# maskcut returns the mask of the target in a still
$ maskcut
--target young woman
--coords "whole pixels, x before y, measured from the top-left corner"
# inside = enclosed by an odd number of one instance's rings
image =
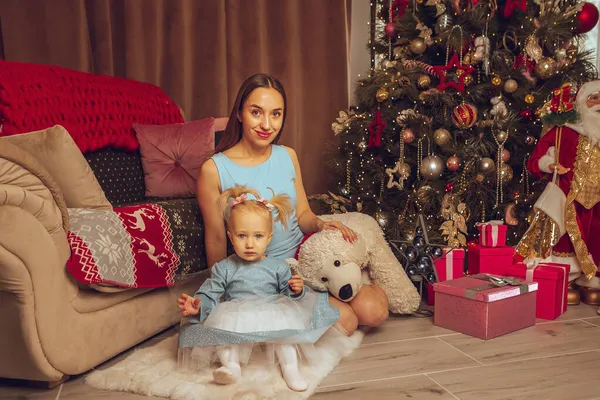
[[[275,224],[273,238],[266,251],[270,257],[283,259],[293,257],[304,235],[326,229],[340,230],[345,240],[352,242],[357,236],[351,229],[336,221],[322,221],[311,211],[303,185],[301,171],[296,153],[290,148],[276,144],[282,135],[287,111],[286,96],[282,85],[275,77],[265,74],[257,74],[247,79],[239,89],[225,132],[212,158],[203,164],[199,174],[197,195],[205,226],[205,243],[208,266],[227,258],[227,239],[224,223],[217,206],[217,201],[222,192],[238,184],[256,188],[262,197],[269,197],[270,187],[277,193],[286,193],[295,207],[286,230],[279,222]],[[358,325],[377,326],[388,317],[388,303],[384,290],[374,285],[365,285],[351,303],[344,303],[330,296],[329,303],[340,311],[340,317],[337,326],[340,330],[349,335],[355,331]]]

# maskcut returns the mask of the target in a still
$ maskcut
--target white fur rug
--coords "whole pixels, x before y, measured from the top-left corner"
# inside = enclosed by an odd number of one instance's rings
[[[345,336],[335,329],[329,329],[315,345],[315,353],[310,355],[311,366],[301,366],[301,373],[309,382],[308,391],[297,393],[289,390],[282,378],[278,366],[268,362],[264,351],[255,350],[249,363],[242,368],[243,376],[242,381],[233,385],[222,386],[214,383],[212,376],[212,368],[193,372],[176,369],[177,361],[177,334],[146,347],[136,350],[123,360],[105,369],[100,368],[90,373],[85,380],[87,384],[97,389],[128,392],[144,395],[162,397],[178,400],[230,399],[235,400],[265,400],[269,399],[288,400],[306,399],[313,394],[319,384],[343,358],[352,353],[361,344],[364,334],[361,330],[350,337]]]

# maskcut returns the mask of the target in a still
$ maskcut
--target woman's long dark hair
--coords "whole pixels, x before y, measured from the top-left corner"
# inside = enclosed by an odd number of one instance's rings
[[[232,147],[240,141],[242,137],[242,124],[237,117],[241,114],[243,105],[250,94],[257,88],[272,88],[276,90],[282,95],[284,104],[283,117],[281,128],[277,136],[272,143],[277,144],[283,132],[287,111],[287,103],[285,91],[282,84],[278,79],[271,75],[260,73],[249,77],[241,86],[239,90],[226,127],[220,141],[215,149],[215,153],[220,153]]]

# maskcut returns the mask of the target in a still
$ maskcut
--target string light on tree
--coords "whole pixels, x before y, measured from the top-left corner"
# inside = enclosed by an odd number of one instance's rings
[[[432,234],[440,236],[444,195],[458,196],[457,201],[464,202],[471,212],[466,223],[470,234],[475,234],[474,223],[492,218],[512,204],[510,238],[515,241],[527,228],[527,215],[544,185],[532,184],[526,172],[526,159],[541,136],[542,127],[537,110],[549,99],[553,89],[568,79],[580,83],[595,77],[595,73],[580,52],[578,32],[596,26],[595,7],[580,3],[518,0],[468,2],[388,0],[373,1],[370,48],[374,62],[368,75],[359,77],[354,100],[365,117],[353,120],[339,134],[343,146],[333,155],[340,184],[337,192],[347,194],[353,208],[377,217],[389,238],[394,239],[413,231],[417,216],[422,214]],[[507,112],[492,112],[493,107],[502,105]]]

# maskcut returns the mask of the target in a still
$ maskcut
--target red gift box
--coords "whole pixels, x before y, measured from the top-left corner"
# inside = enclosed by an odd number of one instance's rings
[[[434,315],[434,324],[441,327],[483,339],[489,339],[534,325],[536,320],[536,292],[539,285],[535,282],[527,282],[513,277],[497,277],[487,274],[479,274],[433,284],[436,292],[436,300]],[[495,284],[494,279],[498,280]]]
[[[475,243],[471,243],[468,248],[468,272],[470,275],[474,275],[482,273],[489,273],[506,277],[508,268],[513,265],[514,247],[484,247]]]
[[[444,248],[444,256],[435,262],[435,266],[439,282],[458,278],[464,276],[464,267],[465,249],[456,249],[452,250],[449,248]],[[433,289],[433,285],[427,282],[427,304],[431,306],[435,304],[435,293]]]
[[[485,223],[478,223],[477,225],[479,232],[479,244],[486,247],[502,247],[506,246],[506,238],[507,226],[501,221],[490,221]]]
[[[530,281],[538,282],[538,290],[536,310],[536,317],[543,319],[553,320],[564,313],[567,309],[568,285],[568,280],[570,269],[569,264],[549,263],[541,263],[537,267],[528,269],[525,264],[520,263],[508,268],[507,275],[513,276]]]

